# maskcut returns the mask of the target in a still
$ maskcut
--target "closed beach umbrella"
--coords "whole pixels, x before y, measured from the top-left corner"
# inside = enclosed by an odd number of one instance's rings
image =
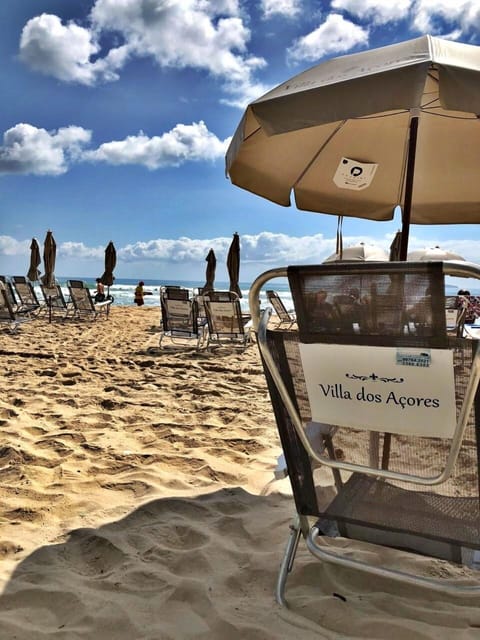
[[[114,279],[113,272],[115,268],[116,264],[116,250],[112,241],[110,241],[105,250],[105,270],[101,278],[102,283],[108,287],[108,288],[113,285]]]
[[[209,291],[213,291],[214,287],[215,274],[216,268],[216,257],[213,249],[210,249],[207,255],[206,259],[207,263],[206,272],[206,283],[203,288],[203,292],[206,293]]]
[[[56,244],[52,232],[49,230],[46,235],[44,245],[43,257],[45,273],[41,280],[43,284],[48,287],[53,287],[55,284],[55,278],[54,274],[56,257]]]
[[[390,246],[389,261],[397,261],[400,259],[401,247],[401,241],[402,235],[401,231],[397,231]]]
[[[40,272],[38,268],[41,263],[41,259],[39,246],[37,240],[33,237],[30,247],[30,265],[28,270],[27,277],[30,281],[35,282],[39,280]]]
[[[325,263],[341,261],[355,262],[358,261],[388,261],[390,256],[380,247],[376,245],[360,243],[357,245],[343,249],[341,253],[335,253],[330,256],[324,261]]]
[[[297,209],[376,220],[392,220],[396,206],[402,210],[402,233],[400,259],[406,260],[410,224],[480,223],[480,181],[477,174],[480,161],[480,47],[428,36],[328,60],[286,81],[249,105],[238,126],[226,153],[226,171],[233,184],[284,206],[290,206],[292,191]]]
[[[240,241],[238,233],[235,232],[227,256],[227,268],[230,281],[229,290],[235,292],[239,297],[243,297],[239,285],[240,255]]]
[[[413,251],[408,254],[407,260],[411,261],[446,261],[450,260],[459,261],[465,261],[465,258],[454,252],[442,249],[438,246]]]

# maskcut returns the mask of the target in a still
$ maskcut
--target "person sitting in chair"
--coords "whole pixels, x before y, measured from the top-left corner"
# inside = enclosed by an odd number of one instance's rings
[[[310,326],[313,331],[328,332],[335,330],[336,326],[335,320],[336,316],[334,308],[327,300],[328,295],[326,290],[321,289],[313,294],[311,301],[309,312],[311,315]]]
[[[97,303],[104,302],[106,298],[104,290],[104,286],[100,278],[96,278],[96,290],[94,296],[94,302]]]
[[[464,323],[467,324],[472,324],[475,322],[476,316],[473,306],[471,303],[470,298],[471,294],[469,290],[460,289],[457,293],[455,304],[456,308],[466,308]]]

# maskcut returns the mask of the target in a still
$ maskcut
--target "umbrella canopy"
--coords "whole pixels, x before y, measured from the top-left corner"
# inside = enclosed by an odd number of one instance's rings
[[[203,292],[206,293],[209,291],[213,291],[214,287],[214,283],[216,267],[216,257],[213,249],[210,249],[207,255],[206,259],[207,263],[206,272],[206,283],[203,288]]]
[[[28,272],[27,277],[30,281],[34,282],[39,280],[40,272],[38,268],[41,263],[40,251],[39,246],[37,240],[33,237],[30,247],[30,264]]]
[[[410,41],[329,60],[288,80],[249,105],[233,137],[226,155],[226,172],[234,184],[284,206],[289,206],[293,189],[297,209],[378,220],[392,219],[396,205],[402,208],[401,260],[407,257],[409,224],[480,223],[480,182],[477,175],[480,159],[480,47],[424,36]]]
[[[53,287],[55,284],[55,278],[54,273],[56,257],[56,244],[52,232],[49,230],[46,235],[44,245],[43,257],[45,273],[41,280],[43,284],[48,287]]]
[[[233,239],[228,252],[227,259],[227,268],[230,281],[229,290],[235,292],[239,297],[243,297],[239,285],[240,255],[240,239],[238,233],[234,232]]]
[[[101,278],[101,282],[109,287],[113,285],[114,279],[113,272],[115,268],[116,264],[116,250],[112,241],[110,241],[105,250],[105,270]]]
[[[382,248],[375,245],[371,245],[360,243],[360,244],[350,247],[345,248],[341,253],[335,253],[330,256],[324,261],[324,263],[342,261],[389,261],[389,256]]]
[[[454,252],[442,249],[438,246],[427,248],[420,250],[416,250],[409,253],[407,259],[410,261],[441,261],[456,260],[465,261],[465,258]]]

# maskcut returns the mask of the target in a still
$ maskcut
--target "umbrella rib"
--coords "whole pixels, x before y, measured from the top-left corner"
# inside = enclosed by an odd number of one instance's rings
[[[345,120],[340,123],[330,135],[313,156],[293,183],[292,188],[296,187],[298,183],[304,176],[331,140],[341,129],[346,124],[347,120]]]
[[[432,111],[428,110],[422,108],[421,111],[426,114],[438,117],[449,119],[470,120],[477,120],[480,118],[476,115],[464,117],[462,116],[456,116],[440,113],[436,113]],[[442,108],[440,107],[435,107],[438,108]]]
[[[256,129],[246,136],[245,136],[243,140],[245,141],[259,132],[261,132],[261,126],[259,125]]]

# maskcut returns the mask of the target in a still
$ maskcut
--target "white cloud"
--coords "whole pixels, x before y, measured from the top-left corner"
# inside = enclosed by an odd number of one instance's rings
[[[167,3],[160,0],[124,0],[120,3],[116,0],[97,0],[91,14],[96,30],[110,30],[121,34],[131,51],[137,56],[152,56],[161,67],[180,68],[192,68],[205,71],[222,81],[227,92],[233,95],[235,101],[244,102],[252,81],[252,73],[265,65],[264,59],[247,55],[247,44],[250,38],[250,31],[239,17],[238,2],[207,2],[203,0],[171,0]]]
[[[297,16],[300,12],[300,0],[261,0],[261,7],[265,18],[269,18],[276,15],[281,15],[289,18]]]
[[[44,175],[58,175],[67,172],[69,162],[76,159],[80,156],[82,147],[90,141],[91,132],[80,127],[72,126],[61,128],[55,131],[49,131],[24,123],[19,123],[5,132],[3,138],[3,143],[0,147],[0,173],[14,173]]]
[[[441,35],[446,35],[443,31],[444,27],[440,21],[445,21],[454,27],[454,32],[449,34],[451,38],[459,38],[463,34],[473,32],[477,32],[480,24],[480,4],[479,0],[459,0],[455,3],[450,0],[417,0],[414,16],[413,25],[420,33],[429,33]]]
[[[318,28],[306,35],[296,40],[292,46],[287,51],[288,60],[295,62],[302,61],[316,61],[328,54],[337,53],[344,53],[359,45],[364,45],[368,44],[368,30],[365,29],[345,19],[340,14],[330,14],[327,18]]]
[[[401,20],[407,17],[412,6],[414,0],[397,0],[394,2],[391,0],[332,0],[331,4],[331,8],[335,10],[346,11],[352,15],[362,20],[371,20],[374,24],[378,25]]]
[[[43,14],[28,21],[23,30],[20,43],[20,58],[32,68],[64,81],[90,85],[118,79],[118,73],[130,57],[152,57],[160,67],[181,69],[191,68],[205,72],[218,79],[231,96],[232,104],[244,104],[251,95],[251,85],[255,85],[252,73],[266,65],[265,60],[248,54],[247,49],[250,33],[240,16],[238,2],[234,0],[120,0],[96,0],[90,14],[90,29],[71,22],[64,25],[58,16]],[[99,39],[107,35],[114,35],[122,43],[113,47],[102,58]],[[255,96],[266,91],[265,87],[255,87]]]
[[[97,259],[103,261],[105,254],[105,246],[95,247],[88,247],[82,242],[74,242],[68,241],[58,244],[57,245],[57,256],[64,258],[87,259]]]
[[[210,248],[214,249],[217,259],[217,276],[219,280],[225,279],[227,252],[232,240],[231,236],[200,239],[185,237],[174,239],[156,239],[135,242],[123,246],[117,245],[117,277],[135,277],[139,270],[146,278],[171,277],[171,273],[182,274],[182,279],[202,280],[205,273],[205,258]],[[335,251],[335,239],[319,234],[308,236],[291,236],[280,233],[263,232],[255,235],[241,235],[241,278],[248,281],[267,269],[292,264],[319,264]],[[60,276],[77,273],[95,275],[103,268],[104,247],[91,247],[82,242],[68,241],[60,243],[57,237],[57,271]],[[409,245],[410,250],[438,246],[459,254],[469,261],[476,262],[480,253],[480,241],[472,239],[462,240],[443,240],[434,235],[435,229],[415,228],[422,237],[411,233]],[[0,273],[23,273],[27,266],[31,239],[19,240],[9,236],[0,236]],[[360,243],[374,244],[388,251],[394,235],[390,233],[379,236],[344,236],[344,248]]]
[[[115,71],[124,64],[129,51],[124,47],[114,49],[103,59],[91,60],[100,50],[95,33],[71,22],[64,26],[57,15],[43,14],[29,20],[23,28],[20,41],[20,59],[34,70],[49,75],[66,82],[75,82],[86,85],[93,85],[99,81],[110,81],[119,78]]]
[[[0,256],[18,256],[29,255],[30,251],[29,247],[30,247],[31,240],[17,240],[13,237],[4,235],[0,235]]]
[[[329,238],[321,234],[302,236],[293,236],[265,231],[254,235],[240,234],[242,272],[257,274],[269,268],[294,264],[318,264],[335,252],[336,238]],[[193,265],[192,273],[200,273],[202,279],[205,266],[205,259],[210,247],[214,249],[217,260],[217,269],[223,268],[232,239],[232,236],[201,239],[182,237],[175,239],[158,239],[135,242],[122,247],[117,247],[117,267],[121,269],[121,263],[140,264],[171,263],[175,271],[183,263]],[[461,240],[439,241],[433,234],[421,239],[412,234],[409,243],[410,250],[439,245],[444,249],[458,253],[467,260],[474,262],[480,252],[480,242],[475,240]],[[388,253],[394,234],[386,234],[378,237],[368,236],[344,236],[343,242],[345,248],[363,242],[381,247]],[[103,249],[98,254],[103,256]]]
[[[230,138],[221,140],[207,128],[204,121],[188,125],[179,123],[171,130],[159,136],[149,137],[142,132],[135,136],[129,136],[122,140],[103,143],[96,149],[89,150],[84,147],[91,141],[91,132],[80,127],[72,125],[53,131],[49,131],[24,123],[19,123],[4,133],[3,143],[0,147],[0,173],[10,173],[44,175],[58,175],[67,172],[72,163],[81,161],[104,162],[113,165],[135,164],[154,169],[170,166],[178,166],[190,161],[213,161],[224,157]]]
[[[159,239],[142,242],[141,241],[130,244],[117,251],[117,256],[119,260],[123,260],[128,262],[145,261],[165,261],[174,263],[187,262],[198,262],[203,263],[210,248],[214,248],[217,259],[223,257],[227,252],[231,242],[231,238],[197,239],[193,239],[186,237],[181,237],[177,239]]]
[[[149,137],[142,133],[136,136],[129,136],[124,140],[105,143],[95,150],[85,152],[82,157],[86,160],[106,162],[113,165],[134,164],[140,164],[152,169],[168,166],[178,166],[187,161],[212,160],[223,157],[229,144],[229,139],[221,141],[211,132],[207,128],[203,121],[190,125],[178,124],[171,130],[159,136]]]

